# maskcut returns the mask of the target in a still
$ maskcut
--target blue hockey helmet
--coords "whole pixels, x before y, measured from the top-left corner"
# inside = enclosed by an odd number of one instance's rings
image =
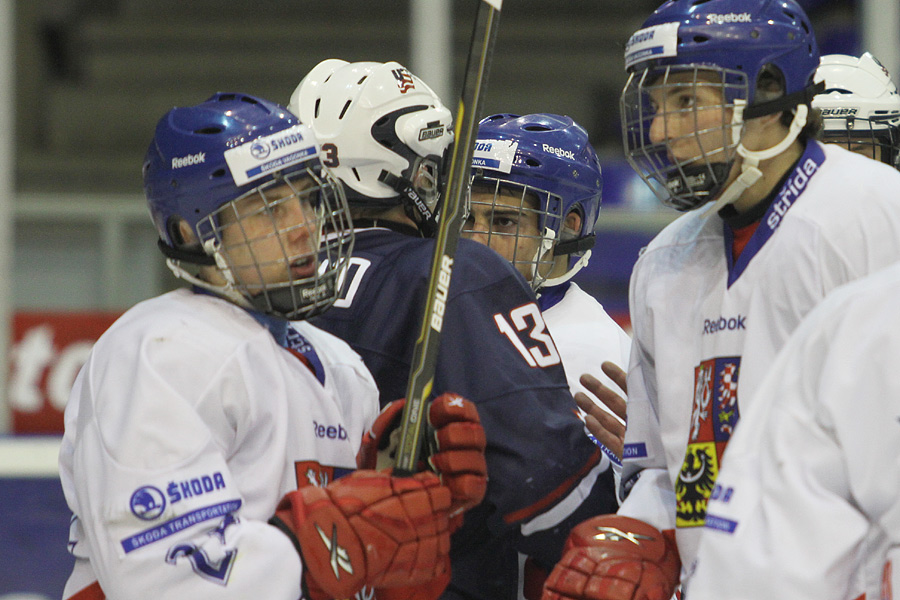
[[[492,201],[478,200],[470,194],[469,212],[464,231],[467,238],[482,234],[487,245],[499,248],[504,237],[510,240],[511,255],[507,257],[529,277],[534,288],[561,283],[570,278],[587,263],[594,243],[594,231],[601,204],[602,176],[599,160],[584,128],[567,116],[545,113],[527,115],[495,114],[480,121],[472,168],[473,190],[479,198],[491,197]],[[516,227],[509,228],[491,220],[483,232],[476,229],[475,212],[497,216],[501,201],[505,211],[510,203],[501,199],[501,190],[507,198],[517,198],[519,215],[536,214],[535,225],[532,229],[516,220]],[[570,255],[581,257],[563,277],[548,279],[547,272],[557,256]],[[566,216],[573,212],[580,217],[580,227],[572,232],[564,226]],[[529,238],[532,243],[520,243]]]
[[[249,308],[292,319],[310,317],[333,304],[337,293],[337,279],[352,248],[353,238],[346,201],[341,186],[321,164],[318,144],[311,131],[284,107],[264,99],[240,93],[218,93],[198,105],[172,108],[159,120],[143,164],[144,189],[149,209],[160,236],[159,247],[168,258],[168,265],[176,275]],[[214,284],[186,269],[185,265],[216,268],[225,283]],[[309,240],[303,252],[289,246],[284,238],[301,228],[307,231]],[[280,216],[295,205],[289,203],[298,201],[306,218],[287,226]],[[258,246],[272,239],[281,247],[276,258],[256,256]],[[245,219],[264,217],[268,227],[254,239]],[[184,239],[183,226],[189,227],[194,239]]]
[[[742,98],[752,107],[755,102],[756,85],[764,66],[776,66],[784,78],[785,96],[800,92],[810,86],[819,63],[819,51],[808,17],[795,0],[668,0],[653,13],[627,43],[625,53],[626,69],[631,72],[668,66],[681,67],[700,65],[724,71],[738,83],[739,74],[745,74],[747,88]],[[731,102],[742,91],[742,84],[727,87],[726,101]]]
[[[668,0],[652,14],[626,44],[625,65],[630,76],[623,92],[621,105],[624,142],[627,159],[663,201],[680,210],[691,210],[718,196],[738,154],[759,159],[772,157],[765,152],[755,158],[741,146],[742,125],[745,120],[785,111],[792,111],[799,116],[784,145],[775,146],[780,153],[795,139],[806,122],[808,107],[799,111],[795,107],[808,106],[818,89],[812,82],[819,60],[819,51],[808,17],[795,0]],[[723,115],[726,111],[732,116],[707,132],[716,134],[719,141],[715,149],[703,148],[694,156],[674,158],[666,145],[650,140],[651,123],[658,112],[676,113],[674,107],[654,106],[649,97],[653,89],[668,91],[685,84],[707,88],[716,87],[721,91]],[[758,96],[758,87],[764,75],[777,81],[778,97]]]

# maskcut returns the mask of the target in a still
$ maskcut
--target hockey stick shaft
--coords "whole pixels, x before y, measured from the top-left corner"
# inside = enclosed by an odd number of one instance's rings
[[[393,473],[400,475],[409,475],[415,472],[419,457],[426,423],[425,414],[428,399],[432,390],[444,315],[455,254],[460,235],[464,201],[464,196],[467,192],[479,116],[481,112],[489,67],[498,28],[502,0],[479,0],[459,105],[454,127],[454,142],[448,171],[444,178],[443,202],[435,245],[425,308],[418,338],[415,345],[402,420],[401,436]]]

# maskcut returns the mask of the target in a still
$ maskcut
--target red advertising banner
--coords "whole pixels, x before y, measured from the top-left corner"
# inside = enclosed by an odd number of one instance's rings
[[[11,412],[10,427],[12,433],[63,433],[63,413],[74,379],[85,360],[93,344],[121,313],[99,312],[19,312],[14,315],[10,356],[10,368],[7,391]]]

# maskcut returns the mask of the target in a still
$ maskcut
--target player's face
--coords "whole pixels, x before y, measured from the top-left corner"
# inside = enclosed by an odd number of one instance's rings
[[[730,130],[727,126],[731,121],[732,110],[723,106],[723,95],[720,82],[711,74],[701,72],[677,72],[667,73],[654,83],[649,92],[651,109],[653,113],[649,134],[650,141],[655,144],[666,144],[670,160],[683,164],[701,164],[707,160],[715,162],[729,142],[728,137]]]
[[[463,236],[488,246],[512,263],[527,280],[532,280],[534,262],[538,257],[541,241],[537,208],[537,199],[521,190],[515,190],[502,187],[495,191],[495,186],[491,184],[480,184],[476,182],[472,187],[470,212],[463,231]]]
[[[222,211],[219,219],[223,252],[236,280],[242,282],[250,289],[257,289],[266,284],[282,283],[314,276],[319,239],[316,214],[306,193],[314,187],[309,177],[268,187],[237,200]]]

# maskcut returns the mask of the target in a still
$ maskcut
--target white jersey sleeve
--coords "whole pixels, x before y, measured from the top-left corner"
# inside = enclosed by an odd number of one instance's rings
[[[609,315],[598,301],[574,283],[570,283],[563,298],[555,305],[543,311],[543,316],[561,357],[572,394],[581,391],[593,399],[593,395],[578,381],[582,374],[589,373],[614,390],[618,388],[599,366],[605,361],[611,361],[623,369],[627,369],[632,339]],[[598,400],[598,405],[605,408]]]
[[[359,440],[350,437],[342,406],[301,361],[279,346],[265,328],[239,308],[212,296],[180,290],[137,305],[116,322],[98,341],[77,378],[65,413],[66,430],[60,455],[61,485],[76,519],[70,546],[78,561],[66,596],[74,594],[92,570],[107,598],[145,598],[148,592],[157,597],[281,598],[294,600],[300,596],[302,561],[285,535],[267,523],[283,494],[306,483],[326,484],[334,477],[354,469]]]
[[[657,381],[652,358],[646,349],[653,346],[653,329],[648,315],[648,319],[639,319],[640,329],[635,328],[627,379],[628,394],[627,417],[620,498],[624,502],[617,513],[647,522],[661,531],[675,528],[675,496],[666,459],[666,450],[663,444],[657,402]],[[633,277],[630,286],[630,298],[637,298],[636,282],[638,278]],[[630,307],[633,316],[639,305],[631,300]]]
[[[900,293],[900,265],[839,289],[811,314],[781,352],[754,399],[754,410],[743,417],[730,443],[710,504],[695,571],[686,588],[690,600],[773,598],[850,600],[865,592],[868,599],[884,598],[883,590],[900,589],[900,575],[890,562],[900,545],[900,468],[900,379],[895,375],[900,358],[900,314],[895,307]]]
[[[579,392],[584,393],[603,409],[613,413],[578,381],[583,373],[591,374],[612,390],[618,390],[618,386],[602,371],[601,366],[604,361],[612,362],[627,371],[632,339],[608,314],[597,300],[574,283],[570,283],[562,299],[542,312],[545,321],[561,358],[572,396]],[[612,454],[608,453],[604,460],[609,461]],[[612,461],[619,475],[617,461]]]

